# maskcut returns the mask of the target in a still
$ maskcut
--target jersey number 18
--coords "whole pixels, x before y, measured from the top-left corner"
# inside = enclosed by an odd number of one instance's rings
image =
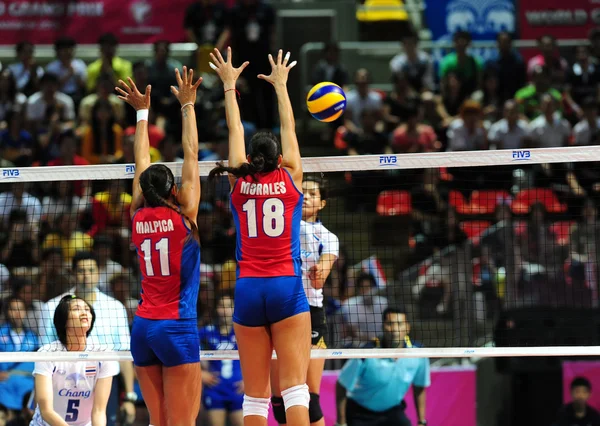
[[[277,198],[269,198],[264,201],[262,205],[262,226],[264,234],[273,238],[281,236],[284,232],[285,222],[284,214],[285,210],[283,201]],[[256,238],[258,235],[258,229],[256,199],[249,199],[243,204],[242,209],[246,214],[247,219],[248,235],[249,238]]]

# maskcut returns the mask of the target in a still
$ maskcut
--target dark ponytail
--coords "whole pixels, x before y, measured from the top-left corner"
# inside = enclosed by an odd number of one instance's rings
[[[176,206],[170,200],[170,196],[175,183],[174,175],[170,169],[164,165],[160,164],[155,164],[147,168],[140,176],[140,184],[144,198],[147,204],[152,207],[166,207],[174,211],[185,218],[189,222],[191,229],[191,235],[199,244],[200,240],[197,224],[193,221]]]
[[[237,178],[245,177],[250,175],[256,180],[255,175],[258,173],[265,173],[273,171],[278,168],[278,159],[281,154],[279,144],[275,136],[269,132],[257,132],[250,141],[250,162],[241,164],[239,167],[227,167],[221,162],[216,163],[217,167],[211,170],[209,174],[209,179],[213,179],[217,176],[227,173],[231,174]]]

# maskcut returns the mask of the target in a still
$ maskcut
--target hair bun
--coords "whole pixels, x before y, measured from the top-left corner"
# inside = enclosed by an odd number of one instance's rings
[[[257,171],[260,171],[264,169],[265,163],[265,159],[263,154],[261,153],[257,153],[256,155],[252,157],[251,161],[253,166],[255,167]]]

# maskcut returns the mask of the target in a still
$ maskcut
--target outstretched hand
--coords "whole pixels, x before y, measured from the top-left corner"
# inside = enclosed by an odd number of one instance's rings
[[[152,86],[148,85],[144,94],[140,93],[140,92],[132,79],[129,76],[127,79],[129,84],[125,83],[123,80],[119,80],[119,84],[123,87],[115,87],[115,89],[119,94],[118,98],[122,100],[132,106],[136,111],[150,108],[151,92],[151,87]]]
[[[179,87],[171,86],[171,91],[177,98],[182,106],[189,103],[195,104],[197,90],[203,79],[201,77],[193,84],[193,69],[188,70],[185,65],[183,68],[183,75],[181,75],[178,69],[175,69],[176,79]]]
[[[231,47],[227,47],[227,61],[225,61],[218,49],[214,48],[214,53],[210,53],[210,56],[213,62],[209,62],[209,66],[219,75],[224,85],[225,90],[231,89],[235,89],[236,82],[243,70],[249,65],[248,61],[244,62],[240,67],[234,69],[233,65]]]
[[[283,51],[280,49],[277,56],[277,62],[274,61],[271,54],[267,55],[272,68],[271,74],[267,76],[263,74],[259,74],[258,78],[265,80],[274,85],[285,85],[287,82],[289,72],[297,63],[297,61],[293,61],[288,66],[288,62],[290,57],[290,52],[285,53],[287,54],[283,58]]]

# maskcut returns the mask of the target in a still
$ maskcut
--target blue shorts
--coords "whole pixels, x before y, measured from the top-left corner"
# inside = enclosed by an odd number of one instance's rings
[[[232,394],[220,392],[207,387],[203,387],[202,393],[203,405],[207,411],[214,410],[224,410],[228,412],[232,412],[242,410],[243,400],[243,394]]]
[[[162,365],[169,367],[200,362],[200,347],[197,323],[196,319],[158,320],[147,319],[135,316],[131,333],[131,351],[135,366],[143,367],[157,365]]]
[[[272,324],[301,313],[310,311],[301,277],[290,276],[290,277],[254,278],[239,278],[236,283],[235,290],[235,299],[233,319],[235,323],[249,327],[256,327]]]

